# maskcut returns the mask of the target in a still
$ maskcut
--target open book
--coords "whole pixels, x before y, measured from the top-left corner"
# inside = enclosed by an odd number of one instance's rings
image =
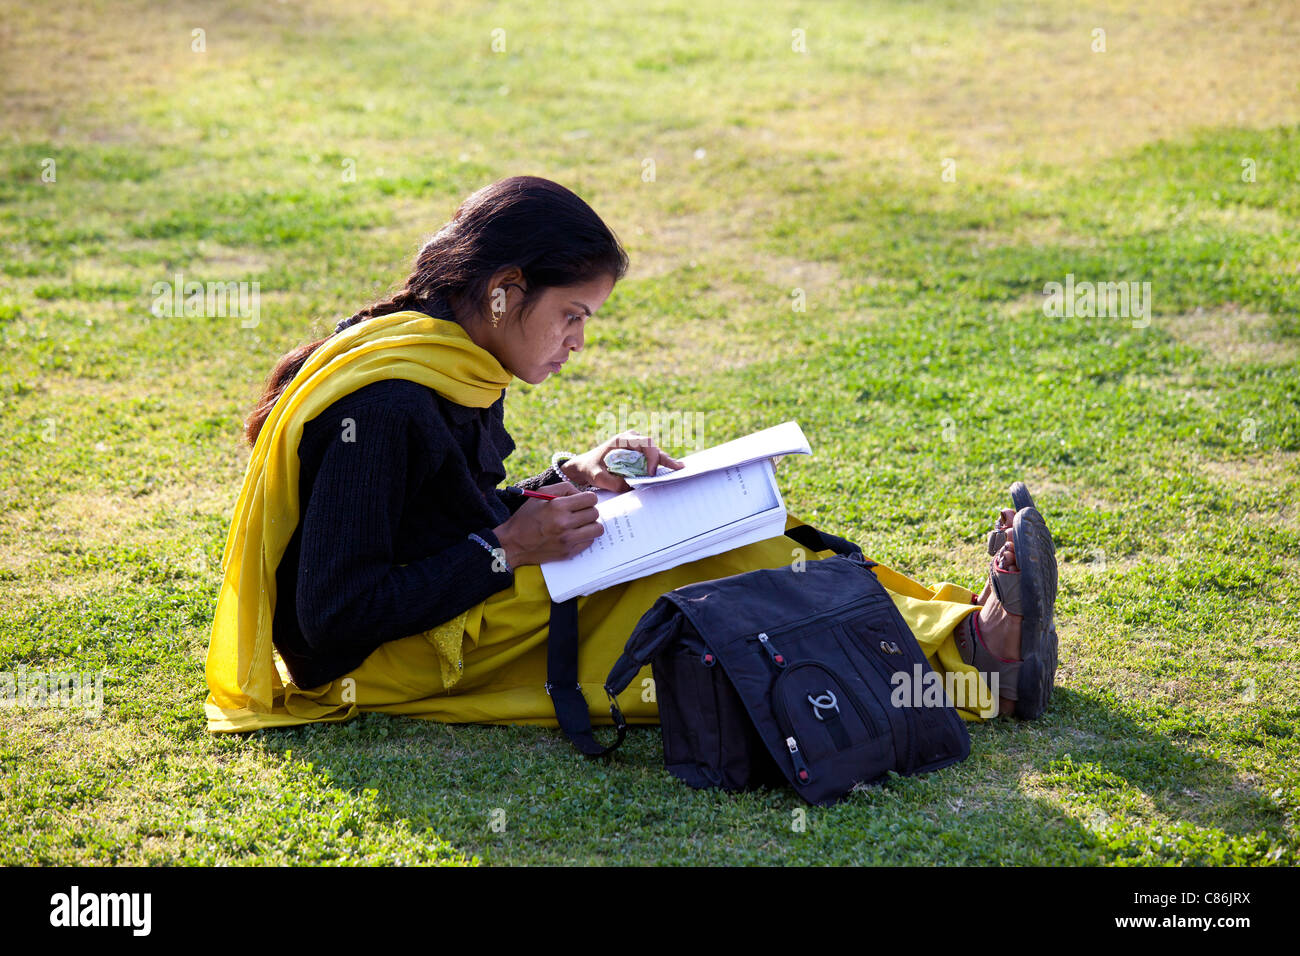
[[[656,476],[626,479],[633,490],[622,493],[598,490],[596,507],[604,532],[583,551],[566,559],[539,565],[552,600],[562,601],[784,533],[787,514],[775,477],[775,461],[785,454],[812,454],[798,423],[790,421],[682,458],[683,467],[675,470],[661,465]]]

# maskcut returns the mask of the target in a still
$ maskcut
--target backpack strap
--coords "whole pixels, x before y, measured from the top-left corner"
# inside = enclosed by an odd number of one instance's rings
[[[593,736],[588,706],[577,678],[578,648],[578,629],[577,596],[562,602],[551,602],[551,615],[547,646],[547,681],[545,687],[551,698],[558,723],[577,749],[587,756],[596,757],[609,755],[621,745],[626,734],[627,724],[613,694],[606,690],[610,700],[610,710],[617,732],[617,739],[609,747],[602,747]]]
[[[806,524],[801,524],[787,530],[783,533],[804,547],[814,551],[831,550],[837,554],[847,556],[855,553],[862,556],[862,547],[844,538],[826,533]],[[877,562],[866,560],[866,566],[870,567]]]

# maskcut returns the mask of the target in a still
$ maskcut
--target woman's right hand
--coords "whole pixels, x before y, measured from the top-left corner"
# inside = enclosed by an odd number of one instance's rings
[[[569,481],[547,485],[542,491],[559,496],[551,500],[528,498],[509,519],[493,530],[505,553],[505,559],[511,568],[566,558],[582,551],[605,530],[597,519],[596,505],[598,498],[595,492],[579,492]]]

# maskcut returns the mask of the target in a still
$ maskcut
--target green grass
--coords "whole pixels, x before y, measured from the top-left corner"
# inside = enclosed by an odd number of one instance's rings
[[[49,708],[0,709],[0,864],[210,863],[488,863],[1291,864],[1300,863],[1300,375],[1300,54],[1284,3],[1198,7],[1198,18],[1173,1],[1083,15],[1072,4],[771,4],[755,19],[748,4],[658,2],[635,13],[589,2],[483,14],[475,4],[228,4],[167,7],[131,3],[28,6],[0,0],[5,119],[0,144],[0,414],[8,446],[0,465],[0,670],[102,671],[106,702],[97,716]],[[275,358],[400,283],[413,252],[475,187],[517,172],[545,175],[578,190],[624,239],[633,268],[590,325],[585,352],[554,380],[510,389],[511,477],[538,472],[555,449],[599,441],[602,417],[627,412],[700,415],[705,445],[795,417],[816,454],[783,460],[779,474],[790,510],[920,580],[981,584],[982,534],[1015,478],[1027,479],[1058,540],[1061,665],[1053,706],[1041,721],[972,726],[972,756],[955,768],[862,790],[832,809],[807,808],[788,790],[729,796],[688,790],[663,771],[657,728],[637,728],[609,766],[585,762],[556,730],[456,726],[372,714],[346,724],[211,737],[205,730],[203,665],[226,531],[247,458],[238,430]],[[262,319],[151,317],[151,286],[176,274],[201,281],[259,281]],[[1045,317],[1043,285],[1075,280],[1151,282],[1151,319]],[[1107,29],[1107,52],[1088,49],[1097,25]],[[806,30],[808,54],[790,51],[794,28]],[[193,28],[206,29],[207,52],[190,52]]]

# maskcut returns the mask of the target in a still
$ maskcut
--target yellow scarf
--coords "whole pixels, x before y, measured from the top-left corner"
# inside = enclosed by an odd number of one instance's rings
[[[299,519],[299,445],[304,425],[341,397],[376,381],[395,378],[414,381],[463,406],[485,408],[496,402],[513,378],[492,354],[476,344],[459,324],[410,310],[369,319],[329,338],[307,361],[277,401],[256,440],[235,508],[222,561],[223,574],[206,665],[209,717],[270,713],[275,695],[285,687],[273,656],[272,623],[276,597],[276,570]],[[464,615],[428,632],[456,663]]]

